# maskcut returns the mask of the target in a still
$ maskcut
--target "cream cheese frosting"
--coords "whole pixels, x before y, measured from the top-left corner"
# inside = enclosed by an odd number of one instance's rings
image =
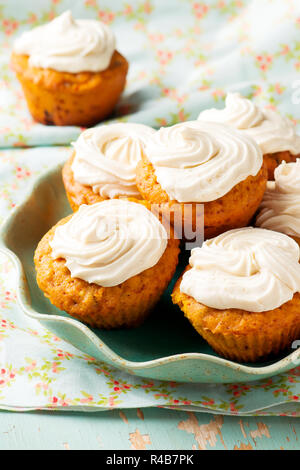
[[[236,185],[251,175],[255,176],[259,171],[262,165],[262,154],[256,143],[249,137],[226,125],[209,122],[189,121],[158,130],[146,144],[146,154],[154,168],[157,180],[170,198],[179,202],[206,202],[215,200],[225,195]]]
[[[259,108],[256,104],[244,97],[239,93],[228,93],[226,99],[224,109],[211,109],[205,110],[199,114],[198,120],[217,122],[230,125],[253,138],[258,144],[264,154],[270,154],[283,151],[289,151],[292,155],[300,154],[300,136],[297,135],[295,127],[292,122],[273,110]]]
[[[85,185],[91,186],[94,192],[105,198],[114,198],[120,196],[124,196],[141,197],[136,185],[136,167],[141,158],[144,148],[146,140],[150,138],[155,132],[152,128],[141,124],[125,123],[116,123],[86,130],[79,137],[77,141],[73,144],[75,152],[75,156],[72,165],[72,169],[75,181]]]
[[[300,159],[297,159],[296,162],[289,163],[283,162],[275,169],[274,175],[275,181],[268,182],[266,191],[260,207],[260,211],[256,220],[256,225],[263,228],[278,231],[296,237],[300,237]]]
[[[69,221],[57,227],[53,238],[50,243],[53,259],[64,258],[72,277],[82,279],[89,283],[94,283],[104,287],[109,287],[118,285],[130,278],[156,265],[167,247],[167,234],[165,229],[158,219],[144,206],[140,204],[123,200],[113,199],[90,205],[82,205]]]
[[[86,19],[74,20],[70,11],[66,11],[49,23],[35,28],[22,34],[14,43],[14,52],[18,54],[24,54],[29,56],[29,65],[41,68],[49,68],[62,72],[77,73],[85,71],[98,72],[107,69],[110,63],[112,55],[115,49],[115,36],[108,26],[99,21]]]
[[[180,286],[180,290],[206,306],[218,309],[239,309],[252,312],[261,312],[275,309],[292,299],[294,294],[300,291],[300,266],[299,261],[300,249],[297,243],[291,238],[283,234],[259,228],[246,227],[241,229],[233,229],[203,243],[202,247],[193,249],[191,253],[190,262],[191,269],[184,273]]]

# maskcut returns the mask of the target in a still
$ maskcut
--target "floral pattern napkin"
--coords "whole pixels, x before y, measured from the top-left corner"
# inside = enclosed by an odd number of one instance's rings
[[[42,0],[37,3],[33,0],[11,0],[7,2],[0,1],[0,160],[0,223],[23,198],[33,180],[44,170],[66,159],[70,152],[69,143],[77,137],[81,129],[74,127],[48,127],[33,122],[29,114],[20,88],[8,63],[14,37],[24,30],[49,20],[71,6],[75,17],[98,18],[110,24],[116,33],[119,49],[131,63],[127,89],[117,108],[114,119],[144,123],[157,127],[196,118],[201,110],[210,106],[223,106],[226,91],[238,90],[262,104],[272,108],[277,108],[297,125],[300,121],[300,82],[298,78],[300,66],[300,3],[296,0],[214,0],[207,1],[179,0],[100,0],[91,0],[71,2],[64,0]],[[14,268],[6,257],[0,255],[0,408],[19,411],[35,409],[100,410],[106,409],[156,406],[235,415],[277,415],[300,416],[300,367],[270,379],[244,384],[180,384],[149,380],[129,375],[103,363],[97,362],[43,328],[38,322],[26,318],[16,303]],[[33,146],[29,149],[12,148]]]

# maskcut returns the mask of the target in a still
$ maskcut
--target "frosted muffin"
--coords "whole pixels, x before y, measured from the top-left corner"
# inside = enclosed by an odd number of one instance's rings
[[[141,124],[125,123],[117,123],[85,130],[73,144],[74,152],[63,168],[63,179],[68,199],[73,210],[77,210],[81,204],[93,204],[108,199],[124,197],[142,198],[136,186],[136,167],[144,152],[145,141],[155,132],[152,128]]]
[[[266,191],[256,219],[256,226],[284,233],[294,238],[300,245],[300,158],[297,161],[292,163],[283,162],[276,168],[274,173],[275,181],[268,182]]]
[[[214,108],[206,110],[200,113],[198,119],[202,120],[222,123],[230,125],[253,138],[258,144],[263,152],[264,158],[268,168],[268,179],[273,181],[275,168],[284,160],[287,162],[295,161],[298,155],[300,158],[300,136],[296,135],[295,127],[292,122],[283,117],[275,111],[268,109],[262,109],[250,100],[237,93],[228,93],[226,99],[225,108],[220,110]]]
[[[204,234],[206,238],[211,237],[230,229],[247,225],[260,204],[265,190],[267,179],[267,171],[263,164],[262,153],[254,140],[225,125],[195,121],[191,121],[158,130],[146,144],[144,155],[137,167],[137,186],[144,198],[157,206],[165,218],[169,218],[174,225],[178,226],[178,220],[181,216],[184,230],[191,225],[196,232],[203,224],[203,214],[199,208],[204,206]]]
[[[128,69],[128,64],[125,58],[115,50],[115,39],[114,35],[107,25],[99,21],[93,20],[74,20],[70,11],[67,11],[49,23],[35,28],[22,34],[13,44],[12,65],[22,86],[29,109],[34,119],[44,124],[90,126],[100,121],[110,114],[115,106],[124,88]]]
[[[179,306],[198,333],[210,344],[217,353],[226,358],[240,362],[254,362],[292,346],[293,341],[300,338],[300,267],[299,260],[300,250],[298,245],[292,238],[280,233],[258,228],[246,228],[233,230],[205,242],[201,248],[195,248],[192,252],[189,265],[175,286],[172,296],[173,302]]]
[[[145,318],[158,301],[174,274],[178,258],[178,240],[168,239],[165,228],[144,204],[114,199],[88,206],[84,205],[74,214],[62,220],[45,235],[37,247],[34,258],[36,268],[38,285],[52,304],[76,318],[94,327],[109,329],[138,326]]]

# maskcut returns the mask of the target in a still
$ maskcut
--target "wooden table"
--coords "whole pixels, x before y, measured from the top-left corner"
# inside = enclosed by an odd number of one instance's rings
[[[274,417],[226,417],[208,414],[196,413],[198,414],[162,409],[141,409],[94,413],[54,412],[40,412],[24,413],[0,412],[0,450],[7,449],[11,450],[18,449],[55,449],[68,450],[83,449],[128,450],[132,449],[167,450],[190,450],[194,449],[209,450],[217,449],[224,450],[265,449],[292,450],[299,449],[300,427],[300,420],[296,418]]]

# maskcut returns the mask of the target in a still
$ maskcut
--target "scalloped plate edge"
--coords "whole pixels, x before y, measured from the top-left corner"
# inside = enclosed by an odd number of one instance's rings
[[[85,325],[77,320],[56,315],[43,314],[32,309],[30,297],[25,273],[21,262],[18,256],[7,247],[5,240],[6,234],[15,217],[23,208],[43,181],[47,179],[51,174],[57,172],[62,166],[61,162],[40,175],[33,183],[29,189],[22,203],[13,210],[3,223],[0,229],[0,252],[7,256],[12,261],[17,273],[16,279],[17,301],[23,312],[29,317],[42,322],[45,320],[49,323],[62,323],[67,324],[77,329],[87,337],[90,342],[106,356],[110,363],[118,367],[134,374],[139,370],[150,368],[154,368],[174,362],[190,359],[205,361],[247,374],[252,375],[254,379],[273,375],[290,369],[300,365],[300,348],[279,361],[267,366],[257,367],[253,367],[237,363],[218,357],[213,356],[203,353],[183,353],[143,362],[135,362],[127,360],[118,355],[112,350]],[[78,345],[74,345],[79,349]]]

